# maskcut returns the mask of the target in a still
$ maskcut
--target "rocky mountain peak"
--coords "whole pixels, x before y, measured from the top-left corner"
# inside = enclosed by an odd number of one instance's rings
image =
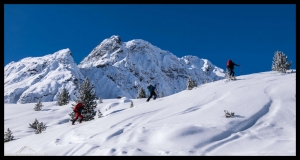
[[[122,42],[119,36],[114,35],[109,38],[105,39],[98,45],[77,65],[72,58],[72,54],[69,48],[63,49],[51,54],[41,57],[28,57],[23,59],[18,62],[12,62],[5,66],[4,81],[5,90],[4,97],[4,103],[28,103],[37,102],[37,100],[46,101],[56,101],[58,93],[65,87],[70,94],[71,100],[76,100],[76,94],[78,94],[78,86],[86,77],[94,87],[97,96],[105,99],[119,97],[136,98],[139,90],[143,87],[144,91],[149,84],[157,84],[158,97],[162,94],[166,96],[179,92],[186,89],[189,78],[193,78],[199,85],[225,78],[224,70],[214,65],[208,60],[189,55],[179,58],[172,53],[161,49],[142,39],[136,39],[126,42]]]

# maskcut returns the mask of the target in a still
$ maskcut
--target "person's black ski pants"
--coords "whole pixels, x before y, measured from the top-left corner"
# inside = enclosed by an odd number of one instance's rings
[[[155,100],[157,96],[155,92],[156,91],[152,91],[151,93],[150,91],[150,95],[148,99],[146,100],[149,101],[152,97],[153,96],[154,96],[154,100]]]
[[[234,73],[233,68],[227,68],[229,72],[229,76],[234,77]]]

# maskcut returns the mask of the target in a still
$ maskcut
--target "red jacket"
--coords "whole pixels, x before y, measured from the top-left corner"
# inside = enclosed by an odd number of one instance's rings
[[[81,112],[81,111],[83,107],[83,103],[79,102],[74,108],[74,112]]]

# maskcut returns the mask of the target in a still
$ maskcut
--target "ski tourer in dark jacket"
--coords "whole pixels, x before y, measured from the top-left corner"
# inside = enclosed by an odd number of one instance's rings
[[[156,92],[155,94],[156,84],[155,86],[149,85],[147,88],[150,93],[150,95],[147,100],[148,103],[149,101],[152,97],[153,96],[155,97],[153,99],[155,100],[157,96]]]

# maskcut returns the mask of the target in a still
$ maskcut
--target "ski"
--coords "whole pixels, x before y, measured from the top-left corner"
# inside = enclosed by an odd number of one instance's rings
[[[230,77],[226,79],[225,82],[234,81],[237,79],[234,77],[232,78]]]
[[[82,123],[73,123],[75,124],[70,124],[73,125],[77,125]]]

